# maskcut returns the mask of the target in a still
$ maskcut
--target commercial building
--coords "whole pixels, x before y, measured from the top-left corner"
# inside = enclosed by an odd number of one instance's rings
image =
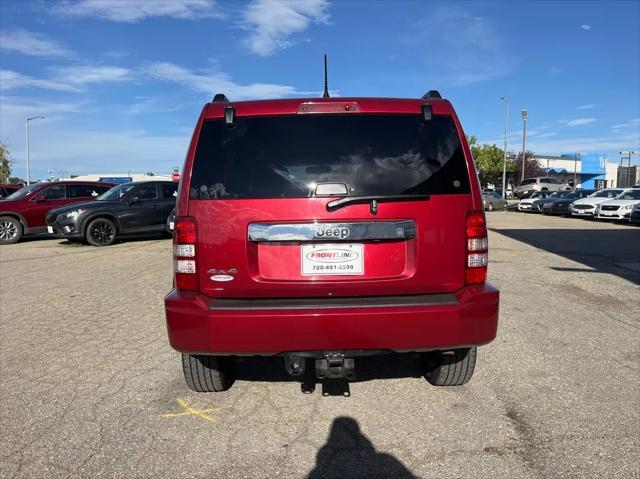
[[[556,178],[566,184],[577,187],[587,189],[594,188],[598,189],[610,187],[614,187],[618,184],[618,164],[608,161],[605,155],[598,153],[590,153],[586,154],[564,154],[559,156],[543,155],[533,155],[533,158],[537,160],[541,166],[549,176]]]

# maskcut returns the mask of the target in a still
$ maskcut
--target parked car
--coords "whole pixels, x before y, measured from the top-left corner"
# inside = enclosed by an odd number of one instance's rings
[[[618,188],[607,188],[599,191],[588,197],[574,201],[571,205],[571,216],[593,217],[595,212],[596,206],[601,203],[616,197],[624,191],[624,189]]]
[[[571,214],[571,206],[576,200],[588,197],[598,191],[594,189],[578,189],[560,198],[556,198],[552,201],[542,203],[542,213],[546,214],[569,215]]]
[[[486,283],[487,235],[483,202],[472,157],[462,129],[451,104],[434,91],[419,99],[320,98],[230,102],[221,94],[204,107],[197,124],[183,170],[174,231],[174,289],[164,298],[170,345],[181,353],[186,384],[195,391],[221,391],[231,386],[234,357],[246,355],[283,356],[286,372],[300,377],[309,365],[319,378],[353,378],[356,356],[396,351],[415,352],[423,357],[426,379],[434,385],[462,385],[473,375],[477,347],[495,339],[498,314],[498,291]]]
[[[517,207],[518,211],[531,211],[533,202],[539,199],[542,199],[547,197],[552,193],[548,191],[538,191],[540,192],[535,192],[530,196],[526,198],[520,200]]]
[[[23,185],[13,184],[0,184],[0,200],[4,200],[5,199],[9,196],[23,187]]]
[[[640,224],[640,202],[636,203],[631,211],[629,219],[630,223],[635,224]]]
[[[110,189],[114,185],[110,183],[77,181],[63,181],[36,183],[22,188],[0,202],[0,244],[10,244],[18,242],[24,236],[46,233],[46,215],[49,210],[60,206],[90,201]]]
[[[640,189],[629,188],[613,199],[609,200],[597,205],[595,212],[595,217],[598,219],[609,219],[620,220],[629,218],[631,211],[636,204],[640,202]]]
[[[571,191],[557,191],[550,194],[544,198],[539,198],[533,201],[531,208],[531,212],[536,213],[542,213],[543,207],[546,203],[550,203],[559,199],[564,198],[571,194]]]
[[[490,211],[498,209],[505,209],[508,205],[507,201],[497,192],[491,191],[483,194],[484,209]]]
[[[98,197],[95,201],[57,208],[49,212],[46,219],[49,234],[69,239],[82,239],[95,246],[107,246],[112,244],[118,239],[129,236],[165,232],[168,218],[175,205],[178,183],[170,181],[141,181],[121,184]]]
[[[571,187],[567,184],[562,183],[561,181],[551,177],[537,177],[535,178],[529,178],[522,181],[519,186],[515,189],[514,194],[517,198],[527,198],[537,191],[551,191],[549,192],[571,190]]]

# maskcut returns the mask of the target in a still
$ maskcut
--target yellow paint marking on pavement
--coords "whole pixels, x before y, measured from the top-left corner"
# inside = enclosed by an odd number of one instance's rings
[[[181,398],[177,398],[176,401],[180,407],[181,407],[182,411],[175,413],[166,413],[161,415],[161,417],[168,418],[174,417],[189,416],[196,416],[208,421],[212,421],[215,419],[209,414],[219,411],[219,408],[197,409],[192,407],[187,404],[185,400]]]

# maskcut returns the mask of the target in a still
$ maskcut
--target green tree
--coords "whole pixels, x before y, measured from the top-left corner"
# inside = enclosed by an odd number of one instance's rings
[[[12,162],[9,156],[9,152],[7,146],[0,142],[0,183],[6,183],[11,175],[11,164]]]
[[[481,184],[484,186],[488,183],[492,183],[496,185],[501,185],[503,168],[504,152],[505,151],[495,145],[483,145],[479,146],[473,143],[471,149],[479,175]],[[475,137],[470,138],[475,140]]]

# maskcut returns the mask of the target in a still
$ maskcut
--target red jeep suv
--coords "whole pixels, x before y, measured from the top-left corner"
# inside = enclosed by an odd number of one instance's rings
[[[459,121],[449,101],[442,99],[437,91],[430,91],[422,99],[326,98],[231,102],[221,93],[203,108],[190,144],[179,189],[174,236],[174,289],[164,298],[170,345],[181,353],[186,384],[195,391],[223,391],[233,383],[233,362],[240,356],[282,356],[288,374],[300,375],[314,367],[317,378],[353,378],[356,357],[393,352],[417,353],[422,357],[426,380],[437,386],[463,385],[473,376],[477,346],[492,342],[497,331],[499,292],[487,283],[488,246],[483,201],[473,159]]]
[[[45,219],[48,211],[54,208],[75,203],[88,201],[109,190],[114,184],[101,182],[71,181],[62,181],[35,183],[20,189],[0,202],[0,244],[12,244],[18,242],[23,236],[37,234],[46,233],[47,227]]]

